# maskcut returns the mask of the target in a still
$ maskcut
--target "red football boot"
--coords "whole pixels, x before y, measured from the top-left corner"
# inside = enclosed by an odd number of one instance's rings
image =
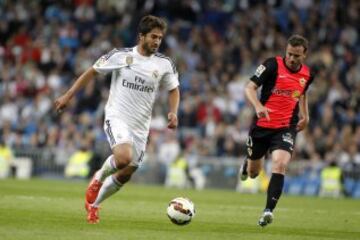
[[[93,177],[88,186],[86,193],[86,202],[90,204],[94,203],[97,197],[99,192],[102,185],[103,184],[99,181],[95,179],[95,173]]]

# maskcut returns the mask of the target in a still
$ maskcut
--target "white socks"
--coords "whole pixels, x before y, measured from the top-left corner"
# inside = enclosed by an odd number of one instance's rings
[[[112,176],[108,176],[103,183],[103,184],[95,201],[92,206],[95,207],[99,207],[100,203],[112,195],[119,191],[122,186],[122,185],[115,177],[111,175]]]
[[[102,166],[100,170],[97,171],[95,175],[95,179],[101,182],[105,182],[103,181],[110,175],[116,172],[118,169],[116,168],[115,159],[113,155],[110,155],[105,161]]]

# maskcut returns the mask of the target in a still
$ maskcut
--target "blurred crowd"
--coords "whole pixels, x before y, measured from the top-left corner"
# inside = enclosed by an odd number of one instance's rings
[[[294,33],[303,34],[311,43],[306,63],[316,71],[315,80],[309,91],[310,127],[299,135],[294,158],[312,161],[335,161],[342,166],[350,168],[360,165],[360,1],[354,0],[211,0],[136,0],[132,1],[104,0],[34,0],[30,1],[10,0],[0,0],[0,128],[2,141],[14,149],[32,148],[37,149],[50,148],[57,149],[59,161],[65,161],[67,156],[78,149],[93,149],[107,147],[106,138],[103,129],[103,109],[107,99],[111,76],[99,76],[77,95],[63,114],[57,115],[53,110],[53,100],[64,92],[80,74],[94,63],[97,58],[114,48],[129,47],[136,45],[136,27],[142,15],[151,14],[164,17],[169,23],[167,34],[160,50],[175,60],[180,76],[181,100],[179,115],[180,128],[176,134],[166,131],[166,91],[161,91],[155,105],[147,153],[158,154],[161,161],[169,162],[182,151],[189,154],[201,156],[238,157],[245,154],[245,142],[254,112],[245,99],[243,88],[258,65],[268,57],[284,54],[287,38]]]

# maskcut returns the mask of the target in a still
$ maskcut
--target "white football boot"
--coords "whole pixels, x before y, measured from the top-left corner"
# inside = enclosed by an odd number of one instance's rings
[[[263,213],[258,222],[258,225],[262,227],[268,226],[267,225],[272,223],[274,217],[272,212],[268,209],[265,209]]]

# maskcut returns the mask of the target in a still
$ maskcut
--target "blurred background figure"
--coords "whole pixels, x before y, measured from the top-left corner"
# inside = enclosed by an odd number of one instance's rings
[[[10,147],[6,146],[4,142],[0,136],[0,179],[3,178],[9,177],[11,174],[11,169],[13,161],[14,155],[13,157],[13,153]]]
[[[197,161],[196,156],[193,156],[189,153],[185,152],[181,152],[167,167],[165,182],[165,187],[189,188],[193,188],[199,190],[204,189],[206,184],[206,177],[201,169],[198,165]]]
[[[69,159],[67,164],[66,165],[64,174],[66,178],[76,178],[85,179],[89,177],[91,160],[93,157],[92,147],[90,142],[85,139],[85,140],[82,141],[80,149],[72,154]]]
[[[266,192],[267,189],[269,184],[269,179],[268,175],[265,170],[266,169],[262,169],[261,171],[260,169],[259,175],[257,178],[251,179],[253,178],[248,178],[247,180],[243,181],[240,180],[237,182],[236,191],[243,193],[251,193],[253,194],[261,192]]]
[[[161,166],[160,168],[162,173],[162,177],[166,183],[165,177],[166,179],[173,164],[178,158],[181,151],[180,145],[178,141],[177,140],[175,132],[168,131],[164,130],[166,131],[163,135],[164,139],[161,140],[161,144],[159,145],[158,156],[158,161],[160,162]]]
[[[189,168],[187,160],[184,156],[183,154],[180,154],[169,164],[166,175],[165,184],[166,187],[171,187],[184,188],[189,187],[193,185],[193,179],[190,177],[189,172]]]
[[[330,165],[324,167],[321,171],[321,186],[319,195],[323,197],[334,197],[334,198],[342,196],[343,187],[342,186],[343,178],[341,169],[334,160],[328,164]]]

